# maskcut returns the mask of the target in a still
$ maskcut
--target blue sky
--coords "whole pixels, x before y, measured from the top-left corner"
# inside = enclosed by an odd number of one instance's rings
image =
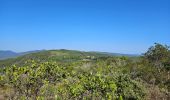
[[[170,0],[0,0],[0,50],[12,50],[17,52],[33,50],[48,49],[71,49],[89,51],[101,51],[123,53],[129,53],[133,54],[146,52],[147,48],[156,42],[165,44],[170,45]]]

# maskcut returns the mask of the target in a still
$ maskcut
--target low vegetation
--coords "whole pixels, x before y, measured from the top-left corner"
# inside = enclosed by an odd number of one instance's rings
[[[4,99],[21,100],[72,100],[78,100],[76,99],[85,100],[149,100],[170,100],[170,52],[168,46],[156,43],[155,45],[148,49],[146,53],[139,57],[124,57],[126,56],[119,57],[111,56],[103,54],[84,52],[63,50],[57,51],[53,50],[49,51],[41,51],[43,52],[29,54],[18,58],[0,61],[0,98]]]

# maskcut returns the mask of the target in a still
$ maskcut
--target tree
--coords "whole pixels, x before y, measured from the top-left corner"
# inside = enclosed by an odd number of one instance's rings
[[[144,54],[144,58],[151,64],[159,69],[167,67],[165,66],[169,64],[167,64],[170,60],[170,55],[169,46],[160,44],[159,43],[155,43],[155,45],[150,47],[146,53]]]
[[[169,46],[165,45],[162,45],[158,43],[155,43],[155,45],[150,47],[146,53],[144,55],[144,61],[148,61],[144,63],[146,67],[148,64],[150,67],[151,68],[155,68],[157,69],[152,69],[149,71],[147,68],[144,72],[150,73],[151,72],[152,72],[151,75],[153,75],[155,79],[153,80],[155,80],[154,83],[155,84],[157,85],[158,84],[161,86],[166,86],[163,88],[165,88],[170,87],[167,85],[169,84],[170,74],[170,53]],[[168,91],[170,91],[170,89],[168,88]]]

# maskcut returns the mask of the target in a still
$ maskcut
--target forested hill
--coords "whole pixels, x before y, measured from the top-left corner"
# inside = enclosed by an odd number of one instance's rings
[[[13,53],[14,53],[11,57],[13,58],[10,58],[10,56],[8,56],[8,59],[0,60],[0,66],[5,65],[17,64],[19,65],[30,59],[40,61],[42,62],[47,61],[54,61],[63,62],[82,60],[86,60],[95,59],[99,57],[107,57],[120,56],[135,57],[139,55],[133,55],[125,54],[115,53],[99,52],[88,52],[72,50],[60,49],[62,50],[51,50],[33,51],[21,53],[17,53],[10,51]]]

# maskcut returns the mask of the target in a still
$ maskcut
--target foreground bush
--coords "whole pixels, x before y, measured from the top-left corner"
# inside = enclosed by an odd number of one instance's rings
[[[67,66],[60,66],[56,63],[51,62],[37,63],[35,61],[31,61],[29,66],[25,66],[19,67],[15,66],[6,67],[3,72],[1,76],[1,81],[0,83],[4,83],[4,87],[9,88],[7,89],[11,91],[5,96],[9,99],[64,99],[120,99],[133,100],[131,99],[137,100],[144,99],[145,95],[146,95],[145,86],[142,86],[142,82],[131,79],[129,75],[125,74],[122,74],[118,72],[114,72],[115,68],[110,66],[102,67],[104,66],[93,67],[98,64],[94,65],[93,66],[92,64],[93,68],[90,68],[91,70],[82,69],[81,67],[74,67],[75,63],[71,64]],[[83,66],[84,62],[82,62]]]

